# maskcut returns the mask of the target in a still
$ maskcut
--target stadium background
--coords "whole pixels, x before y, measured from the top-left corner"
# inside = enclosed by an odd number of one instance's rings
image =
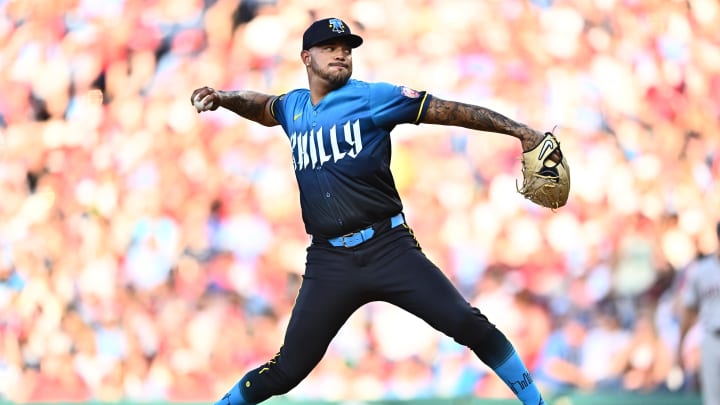
[[[677,342],[677,298],[685,268],[697,257],[717,249],[713,226],[719,218],[720,8],[715,0],[586,0],[582,1],[370,0],[243,0],[0,0],[0,358],[0,399],[15,402],[214,401],[248,368],[266,360],[277,350],[299,280],[308,239],[302,229],[288,147],[279,129],[260,127],[225,112],[197,115],[188,101],[192,89],[204,85],[227,89],[251,89],[278,94],[306,83],[299,57],[301,32],[314,17],[340,16],[367,40],[355,53],[355,77],[404,84],[447,98],[484,105],[539,128],[556,130],[574,172],[569,204],[555,213],[528,204],[514,190],[519,175],[519,143],[507,137],[434,126],[398,127],[394,137],[394,169],[408,218],[426,252],[466,294],[508,334],[531,367],[542,375],[544,346],[564,332],[580,336],[575,359],[581,377],[569,394],[588,398],[618,394],[651,394],[657,402],[680,394],[679,404],[697,401],[697,380],[692,373],[679,388],[668,378]],[[506,388],[468,353],[411,317],[384,304],[366,306],[352,317],[313,374],[281,401],[444,400],[472,397],[511,398]],[[694,329],[683,354],[698,367],[698,328]],[[600,384],[616,369],[614,385]],[[602,328],[615,320],[615,333]]]

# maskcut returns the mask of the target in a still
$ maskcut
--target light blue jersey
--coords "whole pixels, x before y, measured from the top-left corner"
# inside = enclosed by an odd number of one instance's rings
[[[352,79],[344,86],[331,92],[316,105],[311,104],[309,89],[294,90],[276,99],[271,108],[272,113],[282,126],[290,141],[295,172],[300,192],[302,214],[307,232],[312,235],[330,237],[341,235],[367,226],[379,220],[390,217],[402,211],[402,205],[390,169],[391,148],[390,133],[397,124],[421,122],[431,95],[408,88],[385,83],[369,83]]]

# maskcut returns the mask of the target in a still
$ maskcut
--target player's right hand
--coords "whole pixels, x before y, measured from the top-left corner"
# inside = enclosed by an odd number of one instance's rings
[[[217,109],[220,105],[220,92],[210,87],[204,86],[193,91],[190,102],[194,105],[198,113],[205,111],[213,111]]]

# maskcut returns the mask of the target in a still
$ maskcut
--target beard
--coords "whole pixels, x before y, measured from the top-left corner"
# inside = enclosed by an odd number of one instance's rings
[[[350,65],[345,69],[322,70],[320,67],[315,61],[311,61],[311,65],[310,67],[313,73],[318,77],[324,80],[334,89],[340,88],[346,84],[350,78],[352,73],[352,69]]]

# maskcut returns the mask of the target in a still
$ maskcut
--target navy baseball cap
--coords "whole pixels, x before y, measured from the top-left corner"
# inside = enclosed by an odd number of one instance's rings
[[[303,40],[302,49],[307,50],[314,46],[333,39],[344,39],[353,48],[357,48],[363,43],[363,39],[359,36],[351,33],[349,26],[343,21],[337,18],[328,18],[314,21],[306,30],[303,35]]]

